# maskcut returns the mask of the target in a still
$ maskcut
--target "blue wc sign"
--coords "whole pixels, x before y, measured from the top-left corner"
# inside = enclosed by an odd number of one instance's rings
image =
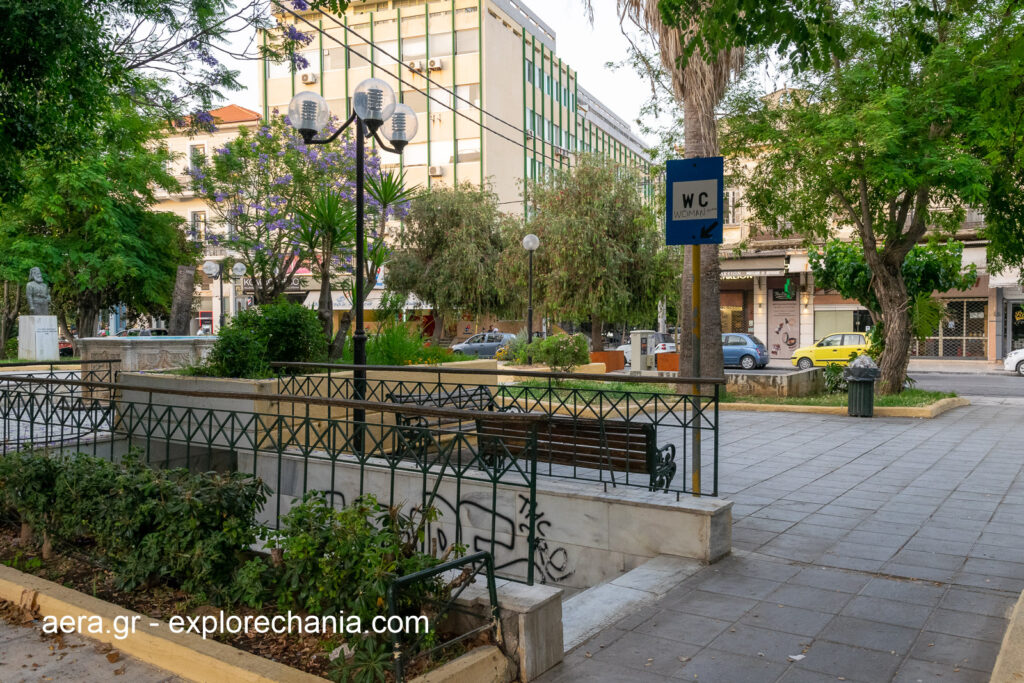
[[[723,197],[724,157],[710,157],[675,160],[668,160],[666,167],[666,245],[701,244],[721,244],[723,240]]]

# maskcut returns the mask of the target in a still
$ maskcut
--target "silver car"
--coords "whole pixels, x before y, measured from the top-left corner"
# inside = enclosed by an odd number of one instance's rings
[[[469,355],[474,355],[480,358],[493,358],[499,349],[508,344],[515,338],[516,334],[495,332],[487,332],[474,335],[464,342],[451,346],[453,351]]]

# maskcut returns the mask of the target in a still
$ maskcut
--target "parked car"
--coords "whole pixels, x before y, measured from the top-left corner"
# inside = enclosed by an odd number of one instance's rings
[[[511,343],[517,335],[510,333],[487,332],[474,335],[464,342],[452,346],[450,350],[468,355],[475,355],[480,358],[493,358],[499,349]]]
[[[127,329],[117,333],[117,337],[154,336],[167,336],[168,332],[167,329],[159,328],[133,328],[131,329]]]
[[[765,367],[769,361],[769,354],[767,348],[757,337],[744,333],[723,333],[722,340],[724,365],[740,367],[746,370]]]
[[[676,345],[673,335],[666,333],[654,333],[648,337],[649,353],[655,354],[666,353],[676,353]]]
[[[73,356],[73,343],[65,338],[60,338],[58,341],[58,350],[59,356],[64,357],[68,357]]]
[[[849,361],[851,353],[859,355],[866,353],[870,345],[866,334],[861,332],[847,332],[828,335],[812,346],[801,347],[793,351],[792,364],[801,369],[809,369],[814,366],[824,366],[830,363],[837,363],[844,364]]]
[[[1016,372],[1019,376],[1024,376],[1024,349],[1018,349],[1010,352],[1004,359],[1004,367],[1007,372]]]

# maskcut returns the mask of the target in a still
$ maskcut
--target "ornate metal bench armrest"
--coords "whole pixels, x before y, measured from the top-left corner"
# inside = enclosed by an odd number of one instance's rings
[[[677,465],[675,461],[676,453],[676,445],[671,443],[659,448],[653,445],[649,448],[652,455],[648,464],[650,475],[650,490],[655,491],[661,489],[668,491],[677,470]]]

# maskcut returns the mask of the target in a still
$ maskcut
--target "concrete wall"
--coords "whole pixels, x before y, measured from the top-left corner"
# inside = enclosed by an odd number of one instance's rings
[[[83,360],[119,360],[121,371],[159,370],[198,364],[208,355],[216,339],[215,337],[155,337],[102,337],[84,338],[79,341]]]
[[[537,479],[535,581],[573,588],[586,588],[615,577],[658,555],[673,555],[713,562],[731,551],[731,502],[712,498],[682,498],[630,488],[608,488],[575,480]],[[472,551],[493,549],[496,565],[503,575],[526,578],[529,489],[498,483],[495,497],[488,482],[463,480],[459,489],[453,477],[439,483],[435,504],[441,512],[441,520],[429,532],[441,551],[455,541],[456,503],[459,508],[464,543]],[[420,504],[426,478],[428,491],[434,484],[434,476],[412,471],[391,471],[386,467],[367,466],[360,482],[359,464],[350,456],[340,455],[334,465],[327,461],[292,455],[259,454],[253,467],[252,454],[239,453],[239,470],[258,474],[275,489],[260,519],[272,523],[279,504],[282,515],[305,490],[335,491],[337,505],[352,502],[361,491],[376,494],[381,501],[397,504]],[[497,515],[492,533],[492,512]]]
[[[824,370],[818,367],[803,371],[796,371],[783,374],[766,374],[726,373],[726,391],[732,394],[751,396],[793,397],[808,396],[822,393],[824,389]]]

